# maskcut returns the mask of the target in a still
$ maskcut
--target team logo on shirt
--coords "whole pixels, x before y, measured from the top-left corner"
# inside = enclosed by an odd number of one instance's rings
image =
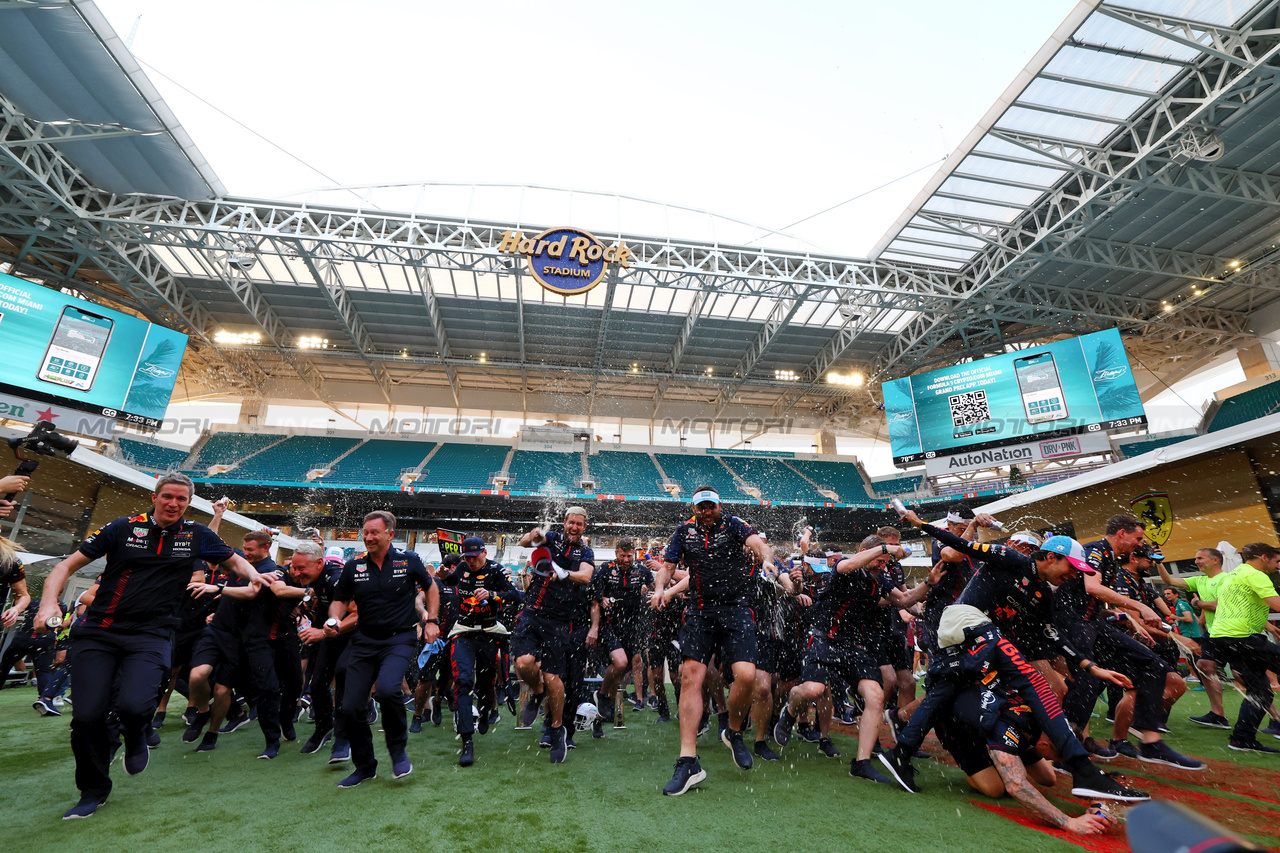
[[[133,535],[136,537],[143,537],[145,538],[148,534],[148,528],[144,527],[133,527]]]

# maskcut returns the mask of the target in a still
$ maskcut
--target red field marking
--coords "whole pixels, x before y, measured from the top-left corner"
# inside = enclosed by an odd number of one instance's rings
[[[1040,822],[1018,806],[1008,806],[974,800],[970,800],[971,805],[1002,816],[1016,823],[1054,837],[1096,853],[1129,853],[1130,848],[1125,837],[1123,825],[1116,825],[1103,835],[1084,836],[1049,827]]]

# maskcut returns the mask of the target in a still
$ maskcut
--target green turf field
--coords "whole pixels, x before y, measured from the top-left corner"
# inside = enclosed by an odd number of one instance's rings
[[[108,804],[89,820],[63,822],[60,814],[77,800],[67,729],[70,716],[41,718],[31,708],[33,688],[0,690],[0,822],[12,847],[69,851],[372,850],[506,851],[669,850],[718,851],[973,851],[1079,851],[1073,844],[1010,819],[1027,814],[1005,800],[1007,815],[978,807],[958,770],[932,762],[917,762],[924,793],[916,796],[846,776],[853,738],[834,735],[845,759],[827,760],[811,745],[793,741],[781,761],[744,772],[733,766],[727,748],[704,735],[701,758],[709,779],[680,799],[660,796],[677,753],[676,723],[656,724],[654,712],[628,713],[626,731],[607,729],[603,741],[580,734],[566,764],[552,767],[532,732],[514,732],[509,715],[486,737],[477,737],[477,765],[459,769],[450,724],[409,737],[414,774],[398,782],[382,777],[349,791],[335,787],[351,766],[327,767],[327,753],[302,757],[295,742],[271,763],[255,758],[263,743],[255,725],[221,738],[216,753],[196,754],[179,740],[181,721],[169,724],[145,774],[130,779],[114,764],[115,788]],[[1211,772],[1192,774],[1133,762],[1115,763],[1135,784],[1187,802],[1270,847],[1280,839],[1280,758],[1227,751],[1226,732],[1196,728],[1185,717],[1207,709],[1203,693],[1193,691],[1174,712],[1172,745],[1213,763]],[[1061,782],[1052,798],[1075,814],[1081,809]],[[1089,850],[1124,850],[1120,838],[1093,841]],[[1239,697],[1228,697],[1228,714],[1234,718]],[[378,758],[386,756],[379,734]],[[298,726],[304,739],[312,726]]]

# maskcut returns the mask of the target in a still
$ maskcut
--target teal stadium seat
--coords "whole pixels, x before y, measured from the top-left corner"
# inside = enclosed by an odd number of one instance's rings
[[[582,475],[582,457],[580,452],[566,453],[539,451],[515,451],[508,472],[511,477],[507,487],[512,490],[550,494],[579,493],[577,481]]]
[[[895,496],[914,493],[921,488],[923,481],[923,475],[912,475],[886,480],[873,482],[872,487],[877,497],[890,498]]]
[[[244,462],[233,470],[223,473],[221,478],[264,482],[305,483],[308,471],[315,468],[321,468],[359,443],[359,439],[325,436],[292,436],[280,444],[272,447]]]
[[[1276,381],[1228,398],[1222,401],[1206,431],[1211,433],[1275,413],[1280,410],[1280,381]]]
[[[657,459],[669,478],[679,483],[682,488],[681,497],[688,500],[697,486],[705,484],[713,486],[725,501],[756,501],[753,497],[741,491],[731,475],[715,457],[700,455],[655,454]]]
[[[617,494],[632,496],[668,496],[660,487],[661,476],[648,453],[620,451],[603,451],[588,457],[589,470],[596,481],[596,493]]]
[[[1195,436],[1193,435],[1176,436],[1135,441],[1118,444],[1117,447],[1123,457],[1127,459],[1156,450],[1160,448],[1179,443]]]
[[[204,476],[209,468],[216,465],[229,465],[239,461],[263,448],[280,440],[281,435],[231,432],[219,432],[211,435],[188,470]]]
[[[435,442],[416,442],[375,439],[366,442],[340,461],[331,474],[318,481],[327,484],[361,486],[398,486],[400,472],[417,467],[436,444]]]
[[[171,448],[151,443],[122,437],[117,441],[122,455],[131,465],[155,472],[166,472],[178,470],[189,455],[189,450]]]
[[[440,448],[428,462],[423,474],[415,484],[419,488],[427,486],[443,489],[490,489],[489,474],[500,470],[510,448],[506,446],[478,445],[455,443],[442,443]]]
[[[730,457],[721,457],[748,485],[761,489],[761,499],[771,501],[801,501],[811,503],[829,500],[815,490],[811,484],[781,461],[777,459],[758,457]]]
[[[881,502],[868,494],[861,476],[856,466],[852,464],[818,460],[797,460],[790,460],[790,464],[821,486],[835,491],[839,496],[840,502],[851,503]]]

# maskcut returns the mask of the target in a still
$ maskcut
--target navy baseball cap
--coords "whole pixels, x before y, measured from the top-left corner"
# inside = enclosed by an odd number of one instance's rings
[[[485,545],[483,539],[477,536],[471,536],[465,538],[462,543],[461,552],[463,556],[471,556],[485,553]]]

